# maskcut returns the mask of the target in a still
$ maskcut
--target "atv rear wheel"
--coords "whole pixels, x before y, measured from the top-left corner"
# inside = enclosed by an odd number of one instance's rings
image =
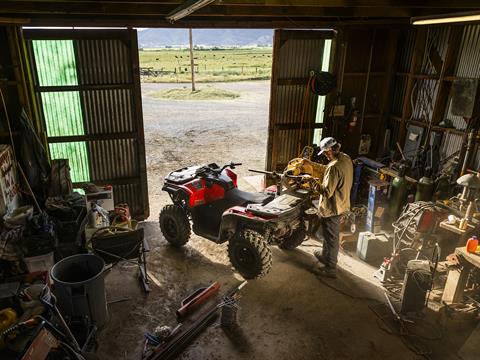
[[[235,236],[229,241],[228,250],[230,260],[235,269],[246,279],[251,279],[263,277],[269,272],[272,264],[272,256],[271,251],[261,234],[252,230],[244,230]]]
[[[305,229],[299,229],[294,232],[294,233],[287,237],[279,241],[278,247],[285,250],[292,250],[301,245],[303,241],[304,241],[306,236],[306,232]]]
[[[166,205],[160,213],[159,218],[159,222],[162,233],[168,242],[172,245],[176,247],[182,246],[188,242],[191,232],[190,223],[185,213],[182,208],[176,205]]]

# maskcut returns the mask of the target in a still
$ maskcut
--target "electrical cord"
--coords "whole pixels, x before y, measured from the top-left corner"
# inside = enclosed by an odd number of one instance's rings
[[[387,315],[382,315],[377,311],[375,310],[374,305],[369,305],[370,310],[377,316],[376,322],[378,327],[383,331],[389,334],[394,335],[399,337],[406,347],[416,354],[429,360],[432,353],[432,349],[424,341],[437,341],[442,339],[444,335],[439,327],[418,318],[416,322],[407,320],[397,313],[387,296],[387,299],[390,306],[391,314]],[[387,325],[389,321],[395,319],[398,326],[396,329]],[[426,335],[414,330],[419,328],[424,327],[424,334],[435,334],[433,335]],[[386,306],[383,302],[382,305]]]
[[[371,297],[361,296],[354,295],[350,293],[335,286],[328,281],[320,275],[316,274],[318,279],[326,286],[335,291],[349,298],[356,300],[360,300],[371,301],[379,303],[381,302],[377,299]]]

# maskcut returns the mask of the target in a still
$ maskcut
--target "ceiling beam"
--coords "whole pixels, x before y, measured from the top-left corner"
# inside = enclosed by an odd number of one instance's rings
[[[307,6],[271,6],[253,7],[232,5],[228,6],[222,5],[210,5],[195,12],[195,16],[218,17],[226,16],[247,17],[264,17],[268,16],[289,18],[296,17],[309,17],[313,18],[334,17],[354,17],[363,18],[378,17],[391,18],[419,16],[424,16],[432,14],[428,10],[419,8],[415,9],[400,7],[329,7]],[[139,16],[166,16],[177,6],[173,5],[130,3],[125,2],[116,4],[104,2],[100,3],[82,1],[72,3],[68,1],[58,2],[20,1],[0,1],[0,14],[4,14],[36,17],[41,14],[56,15],[103,15],[114,16],[118,15]],[[437,8],[435,14],[449,13],[450,9]]]
[[[374,25],[390,27],[395,26],[410,26],[409,19],[344,19],[340,18],[333,20],[300,18],[295,20],[291,19],[273,18],[269,17],[263,18],[253,18],[248,21],[243,18],[234,17],[216,18],[212,19],[210,18],[188,17],[180,20],[172,24],[164,18],[154,17],[144,17],[140,18],[123,16],[119,17],[105,16],[101,16],[89,19],[82,17],[76,17],[40,16],[42,17],[32,18],[30,26],[85,27],[131,27],[172,28],[264,28],[272,29],[277,28],[299,28],[314,29],[335,28],[339,26],[345,26],[352,25],[357,26],[370,25]]]
[[[437,8],[443,8],[456,9],[460,8],[477,9],[480,7],[477,1],[467,0],[424,0],[422,1],[416,0],[325,0],[221,0],[216,4],[228,6],[232,5],[245,6],[305,6],[328,7],[385,7],[394,8],[399,7],[436,9]],[[181,0],[100,0],[96,1],[88,0],[70,0],[69,3],[87,3],[95,2],[99,4],[119,4],[124,3],[147,4],[167,4],[178,5],[184,2]],[[31,0],[1,0],[1,2],[9,3],[27,3]],[[37,3],[60,3],[65,2],[65,0],[38,0]]]

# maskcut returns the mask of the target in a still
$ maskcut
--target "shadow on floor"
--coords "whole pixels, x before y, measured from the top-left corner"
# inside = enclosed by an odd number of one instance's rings
[[[273,266],[271,272],[263,279],[250,281],[241,292],[237,329],[225,331],[217,326],[210,326],[180,355],[180,359],[386,359],[418,359],[405,345],[399,337],[386,333],[378,324],[378,318],[368,306],[379,303],[373,299],[381,299],[382,294],[374,286],[349,272],[340,270],[338,280],[320,280],[314,270],[319,266],[312,255],[303,250],[283,251],[273,246]],[[121,264],[115,267],[107,277],[106,284],[108,300],[127,298],[131,300],[109,305],[110,321],[100,335],[98,355],[103,359],[139,359],[143,346],[143,334],[160,325],[176,326],[175,313],[182,299],[199,287],[218,281],[221,285],[219,297],[242,279],[233,272],[225,254],[227,248],[194,236],[184,248],[173,248],[165,242],[155,222],[143,223],[147,240],[152,248],[148,260],[150,270],[161,286],[152,284],[152,291],[147,297],[143,294],[136,278],[136,266],[129,264]],[[458,346],[450,349],[434,351],[432,359],[453,359]],[[444,349],[453,340],[449,339],[437,349]],[[206,304],[200,311],[210,305]]]

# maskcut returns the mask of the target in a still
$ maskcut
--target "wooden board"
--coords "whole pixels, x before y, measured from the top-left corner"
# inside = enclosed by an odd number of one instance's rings
[[[480,254],[476,253],[468,253],[465,246],[463,246],[455,249],[455,253],[463,258],[475,267],[480,268]]]

